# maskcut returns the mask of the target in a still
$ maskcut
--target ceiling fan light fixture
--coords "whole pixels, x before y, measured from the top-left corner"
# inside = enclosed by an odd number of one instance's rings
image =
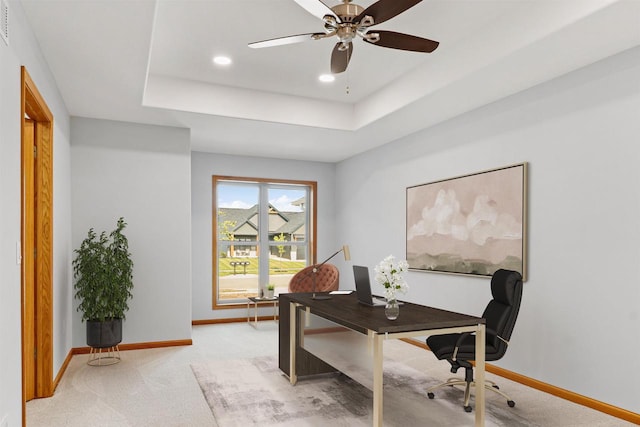
[[[369,15],[367,15],[362,19],[360,21],[359,26],[362,27],[369,27],[375,24],[374,18]]]
[[[325,23],[325,28],[328,30],[330,28],[333,30],[337,28],[339,24],[335,16],[330,15],[326,15],[322,18]]]
[[[321,74],[318,79],[322,82],[325,83],[330,83],[335,81],[335,76],[332,74]]]
[[[350,26],[343,26],[339,28],[338,27],[337,34],[338,38],[341,42],[345,43],[349,43],[356,35],[357,34],[354,28]]]
[[[363,37],[365,40],[371,43],[375,43],[379,41],[380,39],[380,34],[378,33],[368,33],[363,36]]]
[[[341,42],[339,45],[338,50],[341,52],[347,51],[349,48],[349,44],[344,42]]]
[[[231,58],[230,58],[226,56],[216,56],[212,59],[215,64],[223,66],[227,66],[231,64],[232,62]]]

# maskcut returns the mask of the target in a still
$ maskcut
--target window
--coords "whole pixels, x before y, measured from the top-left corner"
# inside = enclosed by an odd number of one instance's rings
[[[315,205],[316,183],[307,181],[271,180],[234,177],[213,176],[213,309],[235,307],[240,303],[245,304],[247,297],[256,296],[270,284],[275,286],[275,294],[287,291],[289,281],[294,274],[309,264],[315,257]]]

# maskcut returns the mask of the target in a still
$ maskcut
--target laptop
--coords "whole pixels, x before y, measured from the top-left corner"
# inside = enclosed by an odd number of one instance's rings
[[[368,267],[354,265],[353,267],[357,297],[359,303],[370,306],[385,306],[387,302],[383,299],[378,297],[373,297],[371,293],[371,288]]]

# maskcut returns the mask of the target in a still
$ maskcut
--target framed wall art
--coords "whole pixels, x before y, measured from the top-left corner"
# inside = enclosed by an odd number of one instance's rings
[[[527,163],[523,163],[410,187],[406,191],[406,258],[411,270],[485,276],[490,276],[497,270],[501,268],[519,271],[525,279],[526,271],[526,191]]]

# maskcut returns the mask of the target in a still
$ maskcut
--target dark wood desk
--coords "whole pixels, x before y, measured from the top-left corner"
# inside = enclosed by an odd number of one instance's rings
[[[297,295],[306,295],[311,296],[312,294],[290,294],[279,294],[280,307],[279,316],[279,368],[288,376],[290,376],[290,311],[290,307],[291,297]],[[303,348],[298,344],[296,344],[296,353],[295,357],[296,367],[295,371],[301,376],[325,373],[336,372],[337,370]]]
[[[481,318],[425,306],[409,303],[402,305],[398,319],[391,321],[386,319],[383,308],[366,306],[358,303],[355,294],[345,295],[333,295],[331,300],[314,300],[309,293],[280,294],[279,361],[280,369],[288,375],[292,384],[296,383],[299,376],[335,371],[337,370],[300,346],[301,320],[305,311],[365,335],[370,339],[373,364],[373,426],[382,426],[382,380],[383,340],[465,332],[474,332],[476,336],[476,382],[483,383],[485,374],[485,320]],[[477,387],[475,396],[476,426],[483,426],[485,413],[484,400],[484,387]]]

